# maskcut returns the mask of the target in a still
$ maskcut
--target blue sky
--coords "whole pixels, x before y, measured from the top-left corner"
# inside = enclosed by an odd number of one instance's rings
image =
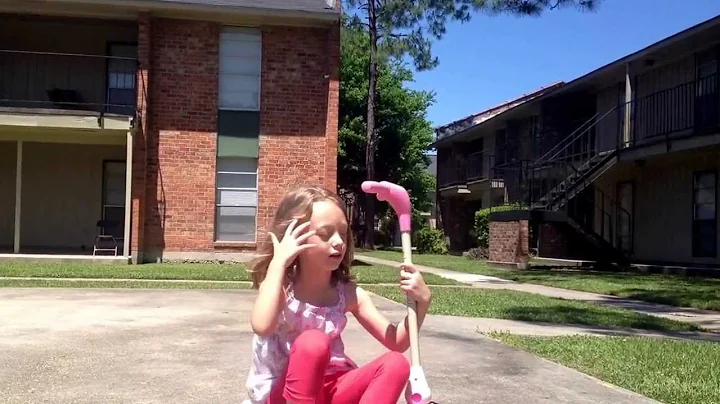
[[[415,73],[415,83],[408,83],[411,88],[436,91],[436,103],[428,110],[428,117],[435,127],[469,115],[559,80],[568,81],[682,30],[720,14],[720,0],[604,0],[596,13],[582,13],[570,8],[548,12],[538,18],[492,17],[476,14],[468,24],[449,23],[446,36],[433,44],[433,53],[439,57],[440,65],[431,71]]]

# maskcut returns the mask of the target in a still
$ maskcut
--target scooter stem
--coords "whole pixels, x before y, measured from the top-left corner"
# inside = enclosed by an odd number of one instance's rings
[[[412,265],[411,254],[412,250],[411,239],[411,219],[412,209],[408,193],[405,189],[396,184],[385,181],[380,182],[366,181],[360,186],[365,193],[374,193],[379,201],[387,201],[391,206],[398,216],[399,225],[401,232],[403,259],[404,264]],[[417,303],[409,296],[407,302],[409,335],[411,352],[411,369],[408,387],[405,393],[407,404],[429,404],[431,400],[431,391],[426,379],[421,363],[419,348],[419,342],[417,312]]]

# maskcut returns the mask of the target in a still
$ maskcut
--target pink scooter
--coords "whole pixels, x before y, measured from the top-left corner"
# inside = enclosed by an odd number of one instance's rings
[[[387,201],[391,206],[398,216],[402,242],[403,260],[405,264],[411,264],[411,218],[412,210],[408,193],[404,188],[396,184],[385,181],[380,182],[366,181],[360,186],[365,193],[374,193],[379,201]],[[426,379],[420,360],[416,303],[413,299],[408,298],[407,306],[408,310],[408,319],[411,353],[411,368],[408,388],[406,390],[406,400],[408,404],[431,404],[431,391]]]

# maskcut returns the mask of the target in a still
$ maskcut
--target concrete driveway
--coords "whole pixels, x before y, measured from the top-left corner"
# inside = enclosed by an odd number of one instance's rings
[[[244,384],[249,365],[251,332],[248,321],[254,295],[253,291],[208,291],[93,289],[0,289],[0,402],[5,404],[28,403],[140,403],[211,404],[238,403],[244,398]],[[472,319],[431,316],[421,334],[423,361],[436,401],[442,404],[459,403],[588,403],[599,404],[648,403],[652,401],[483,337],[476,333]],[[383,348],[364,333],[352,319],[345,337],[350,354],[361,364],[383,352]],[[377,297],[380,309],[394,321],[403,317],[405,308]]]

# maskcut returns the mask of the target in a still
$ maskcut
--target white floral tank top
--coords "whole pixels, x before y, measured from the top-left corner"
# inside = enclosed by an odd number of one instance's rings
[[[263,338],[257,335],[253,336],[253,353],[252,364],[246,384],[249,398],[242,404],[265,404],[276,381],[281,377],[287,365],[291,346],[295,339],[301,332],[312,329],[317,329],[322,331],[330,337],[331,345],[331,360],[326,374],[331,374],[337,371],[350,369],[358,367],[352,360],[345,355],[341,334],[347,323],[347,319],[345,311],[346,305],[343,282],[337,282],[338,302],[332,306],[316,306],[300,301],[295,298],[292,286],[288,287],[286,291],[286,303],[284,309],[279,313],[280,318],[275,332],[267,337]]]

